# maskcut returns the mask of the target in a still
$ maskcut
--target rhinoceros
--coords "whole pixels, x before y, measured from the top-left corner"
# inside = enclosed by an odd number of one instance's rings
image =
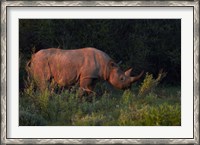
[[[102,51],[95,48],[84,48],[72,50],[65,50],[57,48],[47,48],[49,49],[44,49],[37,52],[37,53],[33,54],[31,60],[27,64],[27,69],[29,73],[36,81],[40,89],[43,90],[47,87],[48,82],[53,79],[56,84],[63,87],[67,87],[72,86],[77,83],[78,83],[80,87],[87,93],[93,92],[94,84],[95,80],[100,79],[107,81],[116,88],[121,89],[125,89],[130,87],[132,83],[140,79],[143,74],[143,70],[139,75],[135,76],[131,76],[132,68],[131,68],[124,72],[120,69],[119,65],[105,53]]]

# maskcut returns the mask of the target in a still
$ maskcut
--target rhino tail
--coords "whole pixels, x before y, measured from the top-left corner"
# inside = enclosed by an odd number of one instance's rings
[[[31,72],[31,60],[29,60],[26,64],[25,68],[28,75],[27,76],[28,80],[30,80]]]
[[[30,69],[31,61],[30,59],[26,64],[26,67],[25,68],[29,76],[30,71],[31,67]]]
[[[31,63],[35,56],[35,54],[33,54],[31,58],[26,64],[25,68],[28,74],[29,77],[31,74]]]

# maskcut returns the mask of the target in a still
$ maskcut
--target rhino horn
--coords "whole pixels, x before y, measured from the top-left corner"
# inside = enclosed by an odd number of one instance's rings
[[[126,77],[127,76],[130,77],[131,75],[131,73],[133,69],[131,68],[129,69],[125,72]]]
[[[144,72],[143,70],[139,75],[132,77],[131,76],[131,81],[132,83],[140,79]]]

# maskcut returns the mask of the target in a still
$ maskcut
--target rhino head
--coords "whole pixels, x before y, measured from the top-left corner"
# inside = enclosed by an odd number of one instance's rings
[[[131,87],[132,83],[133,83],[140,79],[144,72],[143,70],[139,75],[135,76],[131,76],[132,68],[128,69],[127,71],[123,72],[117,64],[113,62],[112,62],[108,65],[110,65],[110,72],[108,81],[115,87],[119,89],[127,89]]]

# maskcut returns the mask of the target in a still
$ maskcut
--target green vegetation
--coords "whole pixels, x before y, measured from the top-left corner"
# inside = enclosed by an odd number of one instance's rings
[[[47,90],[42,93],[39,91],[33,89],[35,88],[33,83],[29,83],[30,85],[26,87],[24,91],[20,93],[20,111],[19,115],[20,125],[50,125],[59,126],[63,125],[68,126],[136,126],[177,126],[181,125],[181,120],[180,87],[157,87],[151,88],[146,87],[146,93],[141,95],[137,93],[145,84],[149,80],[149,75],[147,75],[139,90],[135,87],[129,90],[123,91],[113,89],[112,91],[108,92],[108,84],[104,83],[98,83],[94,91],[103,93],[99,95],[86,96],[81,99],[78,95],[78,89],[73,87],[70,91],[68,90],[63,90],[59,93],[51,92]],[[87,97],[91,97],[90,101],[88,101]]]
[[[146,94],[151,91],[154,91],[154,89],[165,76],[166,78],[167,73],[162,71],[164,70],[162,69],[161,69],[158,74],[158,77],[155,79],[153,79],[153,75],[148,73],[149,72],[147,72],[144,80],[141,86],[139,91],[139,95],[143,95]]]

